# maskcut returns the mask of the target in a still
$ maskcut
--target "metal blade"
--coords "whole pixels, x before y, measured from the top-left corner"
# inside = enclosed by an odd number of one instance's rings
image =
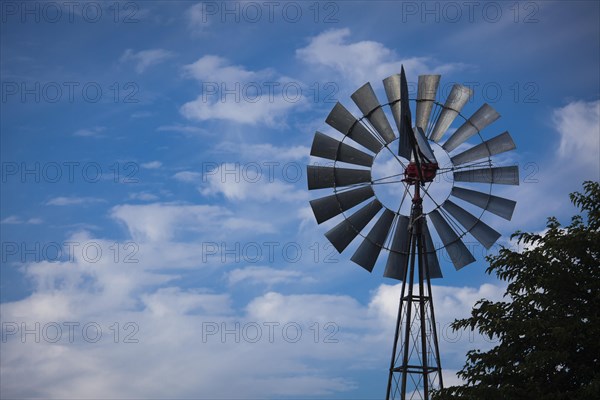
[[[354,262],[371,272],[382,249],[389,233],[395,214],[388,209],[385,209],[377,222],[370,231],[367,236],[363,241],[354,254],[351,259]]]
[[[359,204],[375,195],[371,186],[370,185],[354,189],[309,201],[318,224],[322,223]]]
[[[465,182],[495,183],[500,184],[519,185],[519,172],[517,166],[512,166],[508,167],[504,167],[488,168],[469,170],[454,172],[454,181]]]
[[[441,75],[420,75],[418,79],[418,87],[416,113],[416,126],[421,127],[423,131],[427,131],[430,116],[433,105],[436,98],[437,91]]]
[[[430,162],[436,163],[437,161],[431,148],[429,142],[426,137],[421,127],[415,127],[414,132],[415,137],[417,142],[417,146],[418,146],[421,152]]]
[[[343,251],[378,212],[382,207],[381,203],[376,198],[374,200],[359,210],[327,232],[325,235],[340,254]]]
[[[457,165],[478,160],[491,156],[515,149],[516,146],[508,132],[505,132],[497,136],[475,146],[451,158],[452,164]]]
[[[400,129],[399,133],[400,137],[405,136],[407,137],[411,146],[414,151],[414,136],[412,121],[412,117],[409,100],[409,94],[407,81],[404,68],[401,65],[400,82],[400,89],[401,97],[400,101],[401,109],[400,115],[401,117],[401,122]]]
[[[380,103],[373,90],[370,83],[367,83],[354,92],[351,96],[352,99],[373,126],[378,133],[386,143],[389,143],[396,139],[395,134],[391,127],[387,118],[381,107]]]
[[[511,220],[516,203],[516,202],[508,199],[472,190],[459,187],[452,187],[451,195],[466,201],[503,218],[507,220]]]
[[[499,113],[485,102],[461,127],[459,127],[442,147],[448,152],[453,150],[462,143],[475,134],[482,131],[486,127],[500,117]]]
[[[429,270],[430,278],[443,278],[440,266],[436,253],[435,247],[430,233],[428,228],[426,219],[423,219],[423,225],[424,241],[428,267],[429,265]]]
[[[399,133],[399,148],[398,155],[410,160],[411,150],[410,140],[407,134],[402,134],[403,130],[401,127],[402,126],[401,107],[401,78],[400,74],[396,74],[382,80],[395,123]]]
[[[377,153],[383,146],[345,107],[340,103],[338,101],[326,119],[326,123],[343,134],[347,136],[357,143],[361,145],[375,153]]]
[[[443,208],[450,213],[453,217],[487,249],[491,247],[501,235],[501,234],[496,231],[482,221],[451,201],[447,199],[442,205]]]
[[[355,148],[317,131],[314,137],[310,154],[313,156],[339,161],[362,166],[371,167],[373,163],[374,157]]]
[[[408,259],[408,252],[410,233],[408,230],[409,218],[405,216],[399,215],[397,221],[397,223],[384,273],[384,277],[392,278],[399,280],[403,280]]]
[[[308,190],[316,189],[347,186],[360,183],[367,183],[371,181],[371,175],[370,170],[362,170],[308,165],[307,170]]]
[[[437,231],[454,266],[457,270],[475,261],[475,259],[455,232],[441,214],[436,209],[428,214],[436,230]]]
[[[443,136],[454,120],[458,115],[464,106],[469,100],[472,95],[473,91],[467,87],[458,84],[454,84],[452,89],[436,122],[430,136],[431,140],[437,143]]]

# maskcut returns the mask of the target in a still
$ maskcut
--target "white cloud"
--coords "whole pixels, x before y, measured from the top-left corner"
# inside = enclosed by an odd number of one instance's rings
[[[145,118],[149,117],[153,115],[152,112],[148,111],[139,111],[131,114],[131,118]]]
[[[213,315],[221,315],[231,313],[231,300],[229,296],[225,294],[217,294],[203,293],[200,291],[187,291],[177,287],[168,287],[159,289],[152,294],[142,295],[142,300],[145,305],[152,314],[159,317],[176,314],[183,315],[190,314]]]
[[[104,199],[89,197],[56,197],[46,201],[46,205],[62,206],[81,205],[87,205],[95,203],[105,202]]]
[[[477,288],[465,286],[461,287],[432,285],[433,294],[436,312],[436,318],[438,322],[448,323],[453,321],[456,318],[463,318],[469,315],[471,309],[475,302],[483,297],[493,301],[497,301],[501,299],[505,289],[501,286],[486,283]],[[371,300],[370,307],[378,312],[385,318],[395,319],[397,315],[399,298],[401,288],[401,284],[389,285],[384,284],[378,287]],[[415,286],[416,293],[418,293],[418,286]]]
[[[228,229],[235,231],[239,230],[260,233],[274,232],[274,228],[270,223],[237,217],[230,211],[220,206],[202,205],[193,205],[162,203],[154,203],[150,204],[130,205],[119,205],[112,208],[110,213],[111,217],[123,223],[136,242],[161,242],[167,245],[171,241],[184,234],[196,234],[191,237],[202,235],[210,235],[210,240],[216,240],[215,227],[225,228],[224,235]]]
[[[201,32],[210,25],[210,20],[211,10],[207,10],[207,6],[212,9],[217,3],[200,2],[193,5],[186,10],[185,15],[188,21],[188,26],[192,32]]]
[[[472,332],[454,332],[449,325],[456,319],[469,317],[472,308],[478,300],[483,298],[493,301],[502,301],[505,287],[501,285],[484,284],[477,288],[464,286],[460,287],[432,285],[432,289],[438,335],[442,364],[454,368],[460,366],[464,363],[464,356],[469,349],[476,348],[482,349],[490,347],[490,340]],[[383,327],[382,335],[388,337],[393,336],[393,322],[397,317],[401,284],[395,285],[381,285],[374,293],[369,304],[369,310],[376,315]],[[418,293],[418,287],[415,287],[416,293]]]
[[[309,205],[305,205],[307,206],[301,207],[297,211],[297,217],[300,221],[299,228],[301,230],[308,228],[312,229],[316,222],[314,214],[312,209]]]
[[[558,135],[560,142],[556,144],[557,151],[536,163],[528,163],[520,169],[521,175],[521,186],[512,188],[500,188],[495,194],[516,200],[517,204],[512,221],[520,226],[521,230],[538,231],[544,228],[546,217],[555,216],[560,219],[569,217],[578,211],[569,204],[568,193],[581,190],[582,181],[600,179],[600,139],[599,134],[600,118],[599,113],[600,101],[587,102],[575,101],[563,107],[553,110],[549,116]],[[530,228],[523,228],[526,224]]]
[[[242,284],[262,284],[270,287],[277,284],[296,283],[302,283],[313,282],[314,278],[308,277],[300,271],[279,269],[261,266],[252,266],[244,268],[235,269],[228,273],[228,281],[230,285]]]
[[[184,66],[184,72],[191,77],[199,81],[210,82],[223,82],[227,83],[244,82],[250,82],[262,77],[266,77],[272,75],[273,71],[268,70],[258,71],[250,71],[239,65],[230,65],[229,61],[222,57],[214,55],[207,55],[202,57],[195,62],[191,64]]]
[[[225,220],[221,222],[223,227],[230,232],[243,231],[258,233],[274,233],[278,231],[274,225],[270,222],[264,220],[260,220],[260,218],[252,219],[253,218],[233,217]]]
[[[202,174],[198,172],[190,171],[181,171],[174,174],[173,178],[182,182],[197,182],[201,180],[202,178]]]
[[[171,52],[163,49],[152,49],[135,52],[131,49],[126,49],[120,59],[121,62],[131,62],[135,63],[135,69],[137,73],[142,73],[150,67],[161,63],[175,55]]]
[[[187,289],[174,285],[174,275],[165,273],[165,268],[179,266],[170,254],[180,252],[173,241],[151,254],[156,264],[163,265],[160,274],[152,270],[155,264],[146,262],[141,255],[155,247],[139,243],[140,263],[128,264],[114,261],[109,249],[115,246],[115,241],[97,238],[81,233],[67,239],[83,247],[94,242],[109,254],[97,262],[91,262],[78,252],[71,262],[40,262],[24,266],[24,270],[33,283],[34,293],[24,299],[1,304],[3,322],[14,322],[19,329],[24,322],[29,330],[40,322],[40,340],[36,343],[31,333],[23,344],[20,331],[3,342],[2,397],[95,398],[119,398],[194,397],[199,393],[212,398],[227,398],[242,393],[251,398],[264,398],[277,396],[330,396],[356,389],[358,384],[346,377],[356,368],[385,374],[393,332],[400,286],[381,285],[372,294],[366,305],[349,295],[317,294],[285,294],[271,291],[249,299],[237,307],[229,293],[199,288]],[[199,223],[198,216],[216,212],[209,209],[184,207],[176,212],[167,205],[135,207],[146,214],[132,212],[131,208],[115,208],[115,214],[130,226],[132,231],[143,225],[157,223],[157,229],[171,230],[187,217]],[[479,288],[434,287],[438,320],[444,322],[466,314],[475,301],[482,297],[496,300],[502,288],[492,285],[484,285]],[[277,283],[306,278],[304,274],[284,274],[272,268],[252,267],[233,271],[225,277],[238,288],[255,283]],[[461,366],[465,349],[482,346],[467,339],[451,344],[441,339],[442,358],[448,374]],[[81,327],[90,323],[98,324],[104,332],[96,344],[84,340]],[[55,331],[44,331],[45,323],[55,323],[63,327],[61,340],[54,344],[45,339]],[[73,343],[68,342],[68,331],[63,322],[77,322]],[[125,338],[132,334],[137,343],[124,343]],[[164,381],[176,381],[178,385],[165,387]],[[169,223],[163,223],[165,213],[171,215]],[[231,374],[241,377],[232,382]],[[115,326],[119,334],[115,344]],[[132,379],[139,383],[131,386]]]
[[[184,66],[184,71],[187,76],[196,79],[201,83],[202,93],[193,101],[185,103],[180,110],[183,116],[189,119],[200,121],[213,120],[221,120],[253,125],[264,124],[271,126],[281,124],[288,112],[293,108],[300,107],[307,103],[304,97],[281,92],[283,88],[291,82],[297,88],[298,82],[278,75],[275,71],[268,69],[257,71],[251,71],[240,65],[231,65],[227,59],[213,55],[205,55],[192,64]]]
[[[218,206],[200,205],[187,205],[155,203],[144,205],[121,205],[111,208],[110,216],[124,223],[129,231],[131,237],[138,241],[164,241],[171,240],[177,232],[186,230],[197,231],[203,230],[207,231],[220,219],[231,216],[230,212]]]
[[[174,125],[165,125],[157,127],[157,131],[166,131],[177,132],[187,134],[210,134],[207,130],[200,127],[188,125],[176,124]]]
[[[246,174],[242,173],[239,165],[228,163],[220,164],[212,173],[204,176],[204,182],[200,189],[201,193],[208,196],[220,194],[224,195],[227,199],[235,201],[250,200],[260,202],[280,201],[289,202],[307,201],[309,195],[303,190],[299,190],[292,184],[271,177],[266,173],[253,170]],[[238,171],[233,173],[230,171]]]
[[[558,155],[562,158],[563,162],[573,163],[588,167],[595,168],[595,172],[599,172],[600,156],[600,100],[591,102],[577,101],[570,103],[564,107],[554,110],[552,114],[552,119],[560,136],[560,146],[558,150]]]
[[[230,142],[222,142],[216,147],[221,150],[231,152],[232,149],[245,158],[258,162],[266,160],[275,161],[303,161],[308,159],[310,154],[310,148],[306,146],[288,146],[290,147],[275,146],[269,143],[249,144],[240,145]]]
[[[415,57],[402,59],[392,50],[387,48],[381,43],[374,41],[367,41],[349,42],[351,31],[347,28],[341,29],[331,29],[311,38],[307,46],[296,51],[296,56],[310,64],[320,67],[325,67],[336,72],[349,81],[348,85],[356,88],[368,81],[380,80],[395,73],[399,73],[401,64],[403,64],[409,77],[425,73],[445,73],[465,68],[464,64],[459,63],[441,64],[428,57]]]
[[[269,321],[273,320],[286,321],[316,321],[323,323],[333,321],[347,329],[359,328],[364,327],[369,318],[367,308],[359,303],[356,299],[348,295],[302,294],[286,295],[276,292],[269,292],[252,300],[246,307],[250,319]]]
[[[140,192],[136,193],[132,193],[129,195],[129,199],[135,200],[148,201],[155,201],[159,199],[159,197],[158,196],[151,193],[145,192]]]
[[[73,134],[74,136],[87,137],[100,137],[102,136],[102,132],[105,131],[105,127],[92,127],[94,128],[84,129],[80,129],[74,132]]]
[[[141,166],[142,168],[149,169],[158,169],[162,166],[162,162],[158,161],[150,161],[152,162],[142,163]]]
[[[24,220],[17,216],[13,215],[7,217],[0,221],[0,224],[11,224],[15,225],[26,224],[30,224],[35,225],[44,223],[42,222],[44,221],[40,218],[30,218],[26,220]]]

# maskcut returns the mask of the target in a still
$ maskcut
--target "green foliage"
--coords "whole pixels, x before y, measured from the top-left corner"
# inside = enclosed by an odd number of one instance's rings
[[[498,254],[487,258],[490,264],[487,273],[495,273],[498,278],[509,283],[503,301],[495,302],[480,300],[472,310],[471,317],[455,321],[452,326],[454,330],[471,329],[489,337],[498,339],[498,345],[486,352],[474,350],[468,352],[466,363],[458,374],[466,383],[461,386],[447,387],[433,396],[435,400],[458,399],[526,399],[547,400],[570,399],[600,399],[600,183],[588,181],[583,184],[585,193],[572,193],[569,199],[587,216],[577,215],[572,218],[571,224],[563,228],[556,218],[549,218],[546,231],[542,234],[516,232],[513,236],[526,247],[521,253],[503,247]]]

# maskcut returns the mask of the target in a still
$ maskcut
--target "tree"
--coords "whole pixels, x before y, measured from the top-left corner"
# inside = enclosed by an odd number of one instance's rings
[[[433,395],[435,400],[460,399],[524,399],[547,400],[570,399],[600,399],[600,183],[588,181],[583,184],[584,193],[575,192],[570,195],[571,202],[586,214],[572,217],[571,224],[563,228],[555,217],[548,218],[546,231],[540,234],[516,232],[511,238],[518,237],[518,243],[527,247],[521,252],[502,247],[497,255],[488,256],[489,267],[486,272],[508,283],[503,301],[493,302],[484,299],[477,302],[469,318],[453,321],[453,330],[470,329],[488,337],[497,339],[497,345],[488,351],[470,350],[465,365],[458,375],[466,382],[462,386],[447,387]]]

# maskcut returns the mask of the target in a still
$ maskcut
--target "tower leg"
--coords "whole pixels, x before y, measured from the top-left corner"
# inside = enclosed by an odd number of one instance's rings
[[[427,251],[422,226],[422,211],[420,203],[415,203],[411,215],[411,233],[409,237],[409,248],[410,254],[406,261],[395,334],[388,380],[386,399],[430,399],[430,393],[432,389],[443,388],[437,332],[432,298],[429,268],[427,261]]]

